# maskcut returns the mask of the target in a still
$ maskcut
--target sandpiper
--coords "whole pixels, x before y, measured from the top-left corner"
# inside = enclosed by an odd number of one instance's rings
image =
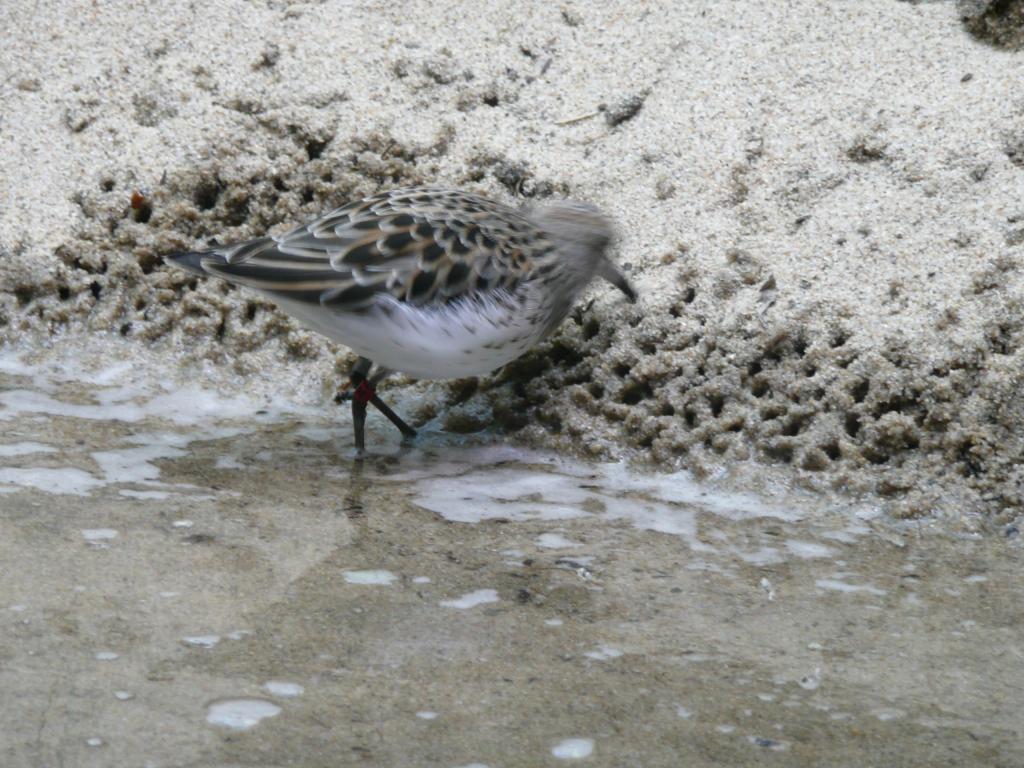
[[[621,270],[606,254],[614,234],[609,220],[590,204],[557,200],[532,209],[518,210],[474,194],[445,188],[417,187],[391,190],[344,206],[286,233],[206,250],[174,253],[166,260],[194,273],[219,277],[262,293],[302,323],[355,351],[360,356],[349,374],[356,453],[363,453],[366,404],[373,404],[408,438],[417,433],[376,396],[375,387],[391,371],[423,379],[451,379],[485,374],[511,362],[547,336],[561,323],[580,294],[595,277],[607,279],[634,302],[637,295]]]

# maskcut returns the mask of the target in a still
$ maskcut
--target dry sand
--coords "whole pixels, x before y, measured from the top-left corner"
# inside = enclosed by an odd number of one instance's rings
[[[1024,53],[989,4],[1015,21],[1021,3],[804,2],[487,4],[470,12],[459,3],[241,3],[4,3],[0,138],[0,340],[40,344],[54,334],[118,334],[186,358],[211,360],[327,393],[337,377],[333,349],[250,295],[194,281],[160,264],[160,253],[278,230],[358,195],[401,184],[433,182],[469,188],[512,202],[562,194],[596,202],[620,222],[622,261],[628,263],[645,299],[632,309],[601,285],[551,342],[506,371],[478,384],[416,385],[444,396],[414,416],[468,432],[495,423],[527,440],[598,454],[626,454],[698,469],[749,461],[788,466],[809,487],[884,494],[898,515],[982,511],[995,524],[1012,521],[1024,502]],[[968,28],[989,35],[1005,48],[973,38]]]

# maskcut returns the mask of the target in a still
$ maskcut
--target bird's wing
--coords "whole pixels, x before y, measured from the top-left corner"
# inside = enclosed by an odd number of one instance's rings
[[[451,190],[431,188],[407,188],[380,194],[332,211],[309,223],[276,237],[263,238],[201,252],[177,254],[169,259],[191,270],[214,275],[270,294],[347,311],[365,310],[384,294],[414,305],[442,304],[460,297],[503,289],[511,291],[544,261],[553,248],[550,242],[516,210],[477,196]]]

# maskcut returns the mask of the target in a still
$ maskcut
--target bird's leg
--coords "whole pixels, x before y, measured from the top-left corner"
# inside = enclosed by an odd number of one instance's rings
[[[384,414],[402,433],[405,438],[415,437],[416,432],[376,395],[375,387],[389,372],[385,369],[380,369],[371,377],[369,373],[373,364],[368,358],[360,357],[350,372],[348,386],[339,390],[336,401],[340,403],[347,399],[352,398],[352,412],[356,451],[361,454],[364,450],[364,434],[367,403],[371,404]]]
[[[365,395],[365,391],[368,386],[372,393],[372,388],[367,382],[367,376],[372,366],[372,362],[366,358],[360,357],[355,364],[350,372],[350,379],[349,384],[352,389],[352,415],[355,449],[358,455],[363,455],[365,443],[365,423],[368,399]]]
[[[376,393],[375,386],[384,378],[391,373],[385,369],[381,368],[369,379],[364,384],[369,391],[368,401],[392,422],[402,433],[405,438],[411,438],[416,436],[416,430],[411,427],[402,419],[385,403],[380,398]]]

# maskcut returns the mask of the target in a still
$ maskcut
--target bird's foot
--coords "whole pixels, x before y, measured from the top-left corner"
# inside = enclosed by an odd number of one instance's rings
[[[364,424],[367,404],[372,405],[392,422],[401,432],[405,440],[416,436],[416,430],[411,427],[377,396],[373,381],[365,377],[361,372],[353,373],[349,382],[340,389],[335,397],[335,402],[342,403],[351,400],[353,412],[353,422],[355,433],[355,443],[357,454],[362,452],[364,447]]]

